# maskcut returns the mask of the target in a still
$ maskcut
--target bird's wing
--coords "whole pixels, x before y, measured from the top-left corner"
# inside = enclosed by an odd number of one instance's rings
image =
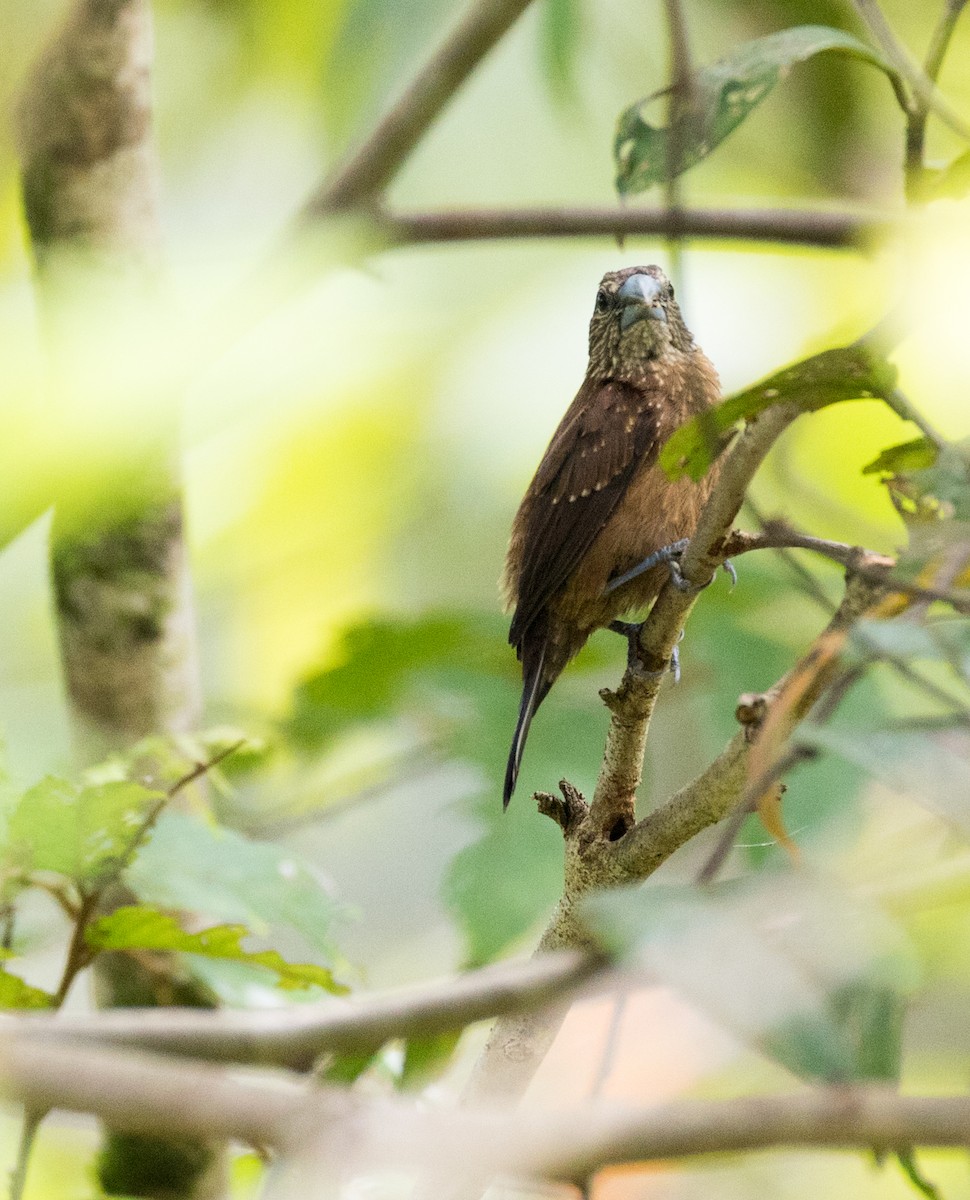
[[[656,456],[658,449],[658,405],[652,393],[615,381],[597,383],[587,380],[555,433],[526,496],[526,517],[521,569],[509,641],[519,646],[533,621],[572,574],[619,504],[637,467],[647,458]]]

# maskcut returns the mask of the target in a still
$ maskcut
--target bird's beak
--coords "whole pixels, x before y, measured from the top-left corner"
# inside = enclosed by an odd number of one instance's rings
[[[638,274],[629,277],[618,290],[618,296],[622,304],[620,320],[621,330],[626,330],[640,320],[649,319],[667,322],[667,311],[658,303],[661,296],[661,285],[652,275]]]

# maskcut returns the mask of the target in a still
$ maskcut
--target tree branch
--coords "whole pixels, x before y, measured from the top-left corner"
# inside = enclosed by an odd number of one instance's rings
[[[753,550],[768,548],[806,549],[840,563],[850,571],[874,582],[882,583],[887,591],[894,591],[925,601],[939,601],[947,603],[960,613],[970,613],[970,589],[926,586],[900,577],[893,572],[894,563],[860,547],[801,534],[781,522],[769,522],[763,532],[755,534],[735,530],[728,536],[724,547],[726,558],[735,557]]]
[[[784,1095],[716,1101],[680,1101],[645,1108],[592,1104],[557,1113],[429,1112],[402,1100],[367,1101],[329,1087],[307,1087],[277,1073],[232,1071],[219,1067],[174,1062],[155,1056],[38,1044],[35,1038],[11,1038],[0,1047],[0,1086],[7,1096],[31,1107],[93,1112],[119,1129],[157,1134],[236,1138],[251,1145],[270,1145],[289,1155],[314,1152],[315,1167],[343,1174],[391,1167],[470,1172],[483,1181],[496,1175],[581,1182],[603,1167],[619,1163],[797,1146],[892,1150],[923,1146],[970,1146],[970,1098],[963,1096],[913,1097],[881,1086],[826,1088]]]
[[[539,943],[539,951],[586,944],[586,933],[576,917],[576,903],[591,890],[629,882],[634,875],[620,848],[632,836],[645,864],[649,855],[641,848],[651,832],[670,839],[654,854],[654,865],[638,876],[644,877],[685,840],[725,813],[742,792],[744,779],[738,762],[740,745],[732,743],[694,791],[680,793],[671,809],[638,832],[634,829],[636,789],[639,785],[649,723],[670,657],[699,589],[707,584],[720,564],[722,546],[756,470],[776,439],[800,413],[793,405],[771,407],[741,433],[727,454],[694,536],[681,559],[681,568],[690,590],[681,592],[670,582],[662,589],[641,632],[640,645],[644,669],[628,668],[617,691],[602,694],[612,714],[600,777],[590,806],[563,780],[564,803],[556,807],[544,796],[539,801],[563,826],[565,850],[563,895]],[[555,1037],[569,1005],[562,1003],[539,1013],[505,1018],[496,1023],[465,1091],[466,1102],[522,1093]],[[723,786],[711,787],[716,772],[724,770]]]
[[[305,221],[333,212],[366,205],[385,190],[429,127],[474,69],[528,7],[531,0],[472,0],[459,22],[363,144],[309,199],[302,210],[301,219]]]
[[[640,634],[640,652],[644,670],[628,669],[617,692],[604,696],[612,715],[602,767],[590,811],[591,826],[603,836],[616,829],[619,821],[632,826],[633,805],[640,778],[647,732],[664,674],[687,618],[700,592],[711,580],[723,560],[722,546],[758,467],[778,437],[799,414],[799,409],[788,404],[771,408],[747,426],[727,455],[696,530],[681,560],[681,572],[689,588],[682,590],[669,581],[661,591]]]
[[[895,231],[906,217],[862,212],[817,210],[751,210],[685,209],[539,207],[518,209],[464,209],[433,212],[402,212],[380,208],[374,215],[378,227],[391,243],[399,245],[494,239],[651,236],[673,236],[698,239],[759,241],[837,249],[870,247]]]
[[[150,0],[71,0],[62,26],[29,76],[20,107],[19,133],[24,211],[36,264],[36,290],[50,361],[47,421],[69,445],[99,446],[80,488],[55,489],[57,504],[50,542],[54,611],[76,745],[90,761],[150,735],[185,731],[195,725],[201,706],[193,605],[183,524],[178,431],[166,400],[176,378],[163,280],[157,158],[152,136],[153,29]],[[98,1168],[105,1185],[105,1164],[111,1160],[112,1192],[151,1186],[153,1172],[174,1195],[213,1195],[224,1164],[217,1147],[151,1146],[150,1164],[133,1163],[110,1135]],[[99,961],[102,1003],[122,993],[131,1004],[141,981],[131,958],[103,956]],[[96,898],[88,895],[79,910],[57,1001],[91,958],[82,934]],[[157,989],[145,986],[146,1003],[157,1002]]]
[[[36,1037],[44,1043],[89,1043],[141,1049],[214,1061],[280,1066],[306,1072],[322,1053],[342,1054],[374,1051],[392,1037],[431,1037],[494,1016],[537,1007],[590,981],[603,967],[602,959],[576,951],[566,951],[528,961],[498,964],[462,976],[457,979],[344,1002],[333,1001],[283,1010],[239,1011],[210,1011],[195,1009],[138,1010],[55,1016],[43,1013],[0,1017],[0,1031],[18,1037]]]

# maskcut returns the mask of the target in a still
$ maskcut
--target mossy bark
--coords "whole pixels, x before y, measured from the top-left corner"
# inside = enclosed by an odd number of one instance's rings
[[[62,27],[33,71],[22,99],[19,121],[23,202],[35,262],[38,308],[48,349],[51,421],[61,437],[76,438],[78,460],[92,459],[57,497],[51,544],[53,596],[65,679],[79,754],[86,762],[150,734],[185,731],[199,719],[199,694],[191,594],[184,542],[176,422],[171,416],[175,374],[161,258],[156,155],[151,138],[152,22],[148,0],[74,0]],[[218,1145],[109,1135],[99,1161],[101,1183],[110,1194],[197,1200],[224,1192],[225,1154]],[[151,1006],[173,1002],[206,1005],[210,998],[192,984],[149,972],[125,956],[108,956],[97,983],[101,1003]]]

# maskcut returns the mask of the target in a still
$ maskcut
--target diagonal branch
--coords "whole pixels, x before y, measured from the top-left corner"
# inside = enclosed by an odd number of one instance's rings
[[[709,583],[723,560],[723,544],[756,471],[776,440],[801,412],[794,405],[780,405],[770,409],[750,423],[729,451],[694,535],[681,560],[682,574],[689,587],[684,591],[668,582],[658,597],[640,635],[640,650],[644,670],[628,669],[617,692],[603,696],[612,714],[602,767],[590,811],[593,829],[604,832],[616,829],[621,821],[629,828],[633,822],[635,795],[640,779],[648,729],[664,674],[687,618],[702,588]]]
[[[472,0],[459,22],[363,144],[307,201],[301,215],[304,221],[332,212],[365,206],[385,190],[427,130],[474,69],[529,6],[531,0]]]

